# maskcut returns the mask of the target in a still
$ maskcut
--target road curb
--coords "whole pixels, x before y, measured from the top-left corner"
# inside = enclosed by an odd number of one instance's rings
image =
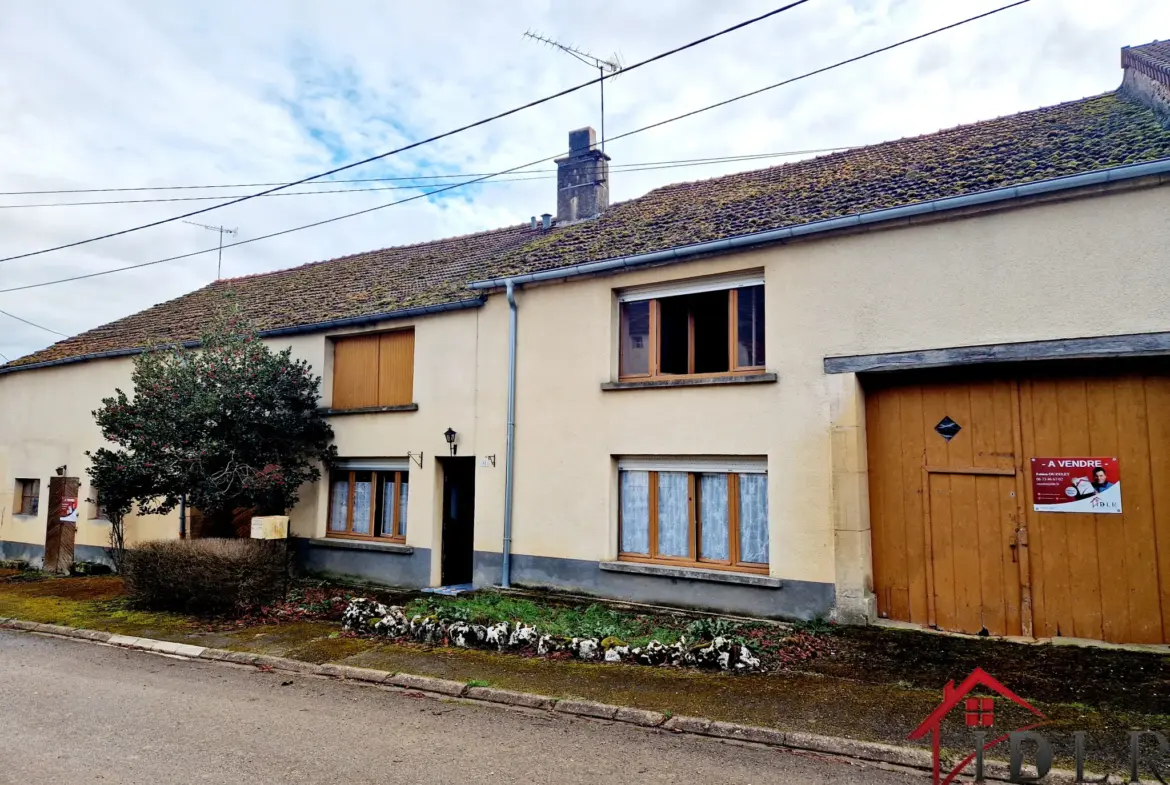
[[[732,723],[682,715],[669,716],[658,712],[581,700],[505,690],[443,679],[329,663],[320,665],[282,657],[212,648],[11,619],[0,619],[0,628],[60,636],[190,659],[229,663],[356,682],[368,685],[387,685],[442,697],[454,697],[502,705],[553,711],[569,715],[598,719],[692,735],[830,755],[921,770],[930,770],[933,764],[931,754],[922,749]],[[1008,781],[1007,766],[997,761],[986,761],[988,779]],[[1052,770],[1045,782],[1074,785],[1076,778],[1072,771]]]

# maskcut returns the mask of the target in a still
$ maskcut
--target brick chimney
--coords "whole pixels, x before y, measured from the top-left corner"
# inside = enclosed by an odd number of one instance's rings
[[[1119,92],[1129,100],[1149,106],[1165,125],[1170,129],[1170,41],[1155,41],[1145,45],[1134,47],[1124,47],[1121,51],[1121,63],[1124,70],[1123,81]]]
[[[596,132],[591,126],[569,132],[569,156],[555,160],[558,167],[557,182],[557,220],[559,224],[595,217],[605,210],[609,204],[608,179],[610,157],[596,148]]]

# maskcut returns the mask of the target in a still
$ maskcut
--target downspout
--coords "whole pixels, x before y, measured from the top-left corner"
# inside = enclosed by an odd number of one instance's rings
[[[518,316],[514,282],[510,279],[505,281],[506,296],[509,307],[508,389],[507,396],[507,424],[505,458],[505,495],[501,587],[510,589],[510,563],[512,540],[513,490],[514,482],[515,420],[516,364]]]

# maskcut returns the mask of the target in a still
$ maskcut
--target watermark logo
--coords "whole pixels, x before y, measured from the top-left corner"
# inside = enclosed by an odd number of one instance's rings
[[[985,782],[984,754],[1006,741],[1009,746],[1009,781],[1013,783],[1035,783],[1043,781],[1052,769],[1053,751],[1051,743],[1036,730],[1049,722],[1045,715],[980,668],[976,669],[957,687],[952,679],[944,688],[942,702],[908,737],[911,741],[931,737],[933,785],[951,785],[969,766],[974,782]],[[1129,783],[1141,783],[1140,775],[1149,772],[1156,782],[1168,785],[1161,768],[1170,763],[1170,742],[1161,732],[1148,731],[1129,732]],[[944,720],[955,710],[961,711],[965,726],[970,729],[974,750],[946,773],[942,772],[941,743]],[[1024,710],[1033,721],[988,740],[989,732],[996,726],[996,698],[1005,700]],[[1085,772],[1086,732],[1073,732],[1077,783],[1104,783],[1108,777],[1087,778]],[[1035,773],[1025,773],[1025,745],[1035,748]],[[1152,741],[1157,755],[1144,757],[1142,741]],[[978,689],[993,693],[992,697],[970,694]]]

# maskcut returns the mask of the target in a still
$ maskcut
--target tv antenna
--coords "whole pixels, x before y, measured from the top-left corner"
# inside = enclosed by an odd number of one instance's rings
[[[599,82],[600,92],[601,124],[601,151],[605,151],[605,114],[604,89],[607,73],[612,77],[620,72],[623,68],[620,54],[616,52],[607,59],[598,58],[589,52],[563,43],[528,29],[522,36],[554,47],[572,56],[584,64],[597,68],[601,78]]]
[[[222,261],[223,239],[224,235],[236,235],[238,232],[238,227],[232,229],[228,229],[222,226],[214,226],[188,221],[183,221],[183,223],[219,233],[219,243],[217,263],[217,280],[221,278]]]

